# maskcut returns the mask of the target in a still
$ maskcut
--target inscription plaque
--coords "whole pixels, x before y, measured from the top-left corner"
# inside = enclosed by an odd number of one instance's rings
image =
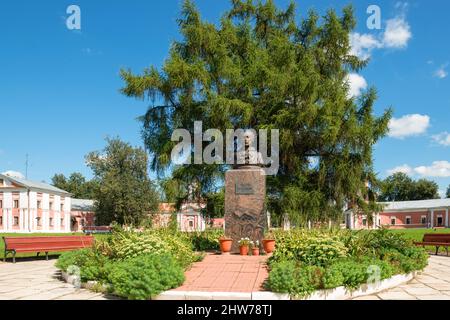
[[[235,194],[238,195],[252,195],[255,193],[252,185],[247,183],[236,183],[235,188]]]

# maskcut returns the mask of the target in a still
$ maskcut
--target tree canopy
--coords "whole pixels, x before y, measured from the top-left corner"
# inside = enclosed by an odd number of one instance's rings
[[[148,161],[147,153],[141,148],[134,148],[129,144],[117,139],[107,139],[107,145],[104,150],[92,152],[86,156],[87,164],[93,171],[94,175],[94,179],[100,186],[96,191],[95,200],[96,198],[95,207],[97,222],[101,224],[109,224],[114,221],[120,224],[133,225],[139,225],[147,218],[149,214],[156,211],[159,203],[159,198],[154,186],[147,173]]]
[[[52,185],[56,187],[71,193],[74,198],[83,199],[95,199],[96,189],[99,187],[97,182],[93,180],[88,180],[80,173],[76,172],[71,174],[67,179],[64,174],[55,174],[52,178]]]
[[[446,192],[446,198],[450,198],[450,185],[449,185]]]
[[[438,191],[439,188],[436,182],[424,179],[420,179],[415,181],[405,174],[403,173],[395,173],[381,182],[381,192],[378,198],[381,201],[401,201],[420,200],[435,199],[440,198]]]
[[[121,75],[125,83],[122,92],[127,96],[151,101],[147,111],[142,117],[144,143],[150,153],[152,169],[161,174],[171,168],[170,154],[175,143],[171,141],[171,134],[175,128],[185,128],[193,134],[194,120],[203,120],[203,129],[214,128],[221,130],[243,128],[280,129],[280,168],[276,176],[269,176],[267,183],[268,192],[267,203],[271,213],[286,214],[299,223],[332,219],[341,219],[342,209],[347,202],[358,203],[360,209],[369,212],[367,182],[375,181],[372,165],[372,147],[386,133],[392,110],[387,110],[378,117],[374,115],[374,104],[377,96],[375,88],[371,88],[358,97],[349,96],[348,74],[359,71],[368,63],[351,54],[349,35],[356,25],[352,6],[344,8],[340,15],[331,9],[321,18],[313,9],[302,19],[297,16],[294,1],[285,9],[277,8],[273,1],[232,0],[230,10],[224,13],[218,24],[205,21],[191,1],[185,0],[178,23],[182,39],[173,43],[169,55],[161,69],[151,66],[138,75],[129,70],[122,70]],[[177,177],[187,182],[195,180],[199,195],[205,195],[215,189],[222,181],[227,165],[186,165],[175,169]]]

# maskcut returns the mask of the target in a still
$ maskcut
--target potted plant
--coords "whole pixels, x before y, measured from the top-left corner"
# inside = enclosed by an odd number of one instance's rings
[[[258,240],[254,241],[251,241],[252,255],[255,256],[259,256],[260,252],[259,245],[260,245]]]
[[[240,253],[240,255],[248,255],[249,251],[250,242],[251,242],[249,238],[247,237],[245,238],[241,238],[238,243],[239,243]]]
[[[230,253],[232,245],[233,240],[230,238],[223,236],[219,238],[220,249],[222,253]]]
[[[275,239],[272,233],[268,233],[262,241],[264,250],[266,254],[272,253],[275,249]]]

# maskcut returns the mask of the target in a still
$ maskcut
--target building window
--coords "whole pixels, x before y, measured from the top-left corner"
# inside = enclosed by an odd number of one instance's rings
[[[64,210],[64,204],[61,204],[60,207],[60,211],[63,212]]]
[[[3,218],[4,217],[0,216],[0,225],[3,225]]]
[[[49,202],[49,210],[53,210],[53,202]]]
[[[18,226],[19,224],[19,217],[15,216],[14,219],[13,224],[14,226]]]
[[[37,209],[41,209],[41,201],[37,201]]]
[[[409,225],[411,224],[411,218],[412,217],[408,216],[406,218],[406,224]]]
[[[18,207],[19,209],[19,200],[14,200],[13,203],[13,208],[17,209]]]
[[[36,217],[36,224],[37,226],[41,226],[41,218],[40,217]]]
[[[194,226],[194,222],[191,220],[189,220],[189,227],[193,227]]]
[[[85,224],[85,219],[81,219],[81,226],[83,226],[84,228]]]
[[[421,224],[426,224],[427,222],[427,217],[425,216],[421,216]]]
[[[437,219],[437,224],[438,226],[442,226],[443,224],[443,217],[442,216],[438,216]]]
[[[362,220],[362,225],[365,226],[367,225],[367,218],[363,217]]]
[[[60,219],[61,223],[61,226],[65,225],[64,224],[64,219],[62,218]]]
[[[49,218],[49,226],[53,226],[53,218]]]
[[[4,180],[2,179],[0,179],[0,186],[3,186],[4,184]]]
[[[4,201],[0,200],[0,209],[4,208],[3,207],[3,202]]]
[[[396,218],[395,217],[391,217],[391,225],[396,225]]]

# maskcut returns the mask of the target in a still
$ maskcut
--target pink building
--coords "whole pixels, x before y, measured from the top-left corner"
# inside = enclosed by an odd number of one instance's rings
[[[72,199],[71,212],[71,232],[82,232],[85,226],[95,226],[94,201],[85,199]]]
[[[25,232],[70,232],[70,230],[71,195],[65,191],[44,183],[36,182],[0,174],[0,232],[24,233]]]
[[[369,229],[378,228],[382,226],[396,229],[407,228],[423,228],[450,227],[449,217],[450,199],[434,199],[430,200],[406,201],[380,203],[385,207],[382,211],[374,215],[373,223],[369,224],[367,217],[363,215],[356,214],[351,210],[346,211],[345,216],[346,224],[347,228],[354,229]]]

